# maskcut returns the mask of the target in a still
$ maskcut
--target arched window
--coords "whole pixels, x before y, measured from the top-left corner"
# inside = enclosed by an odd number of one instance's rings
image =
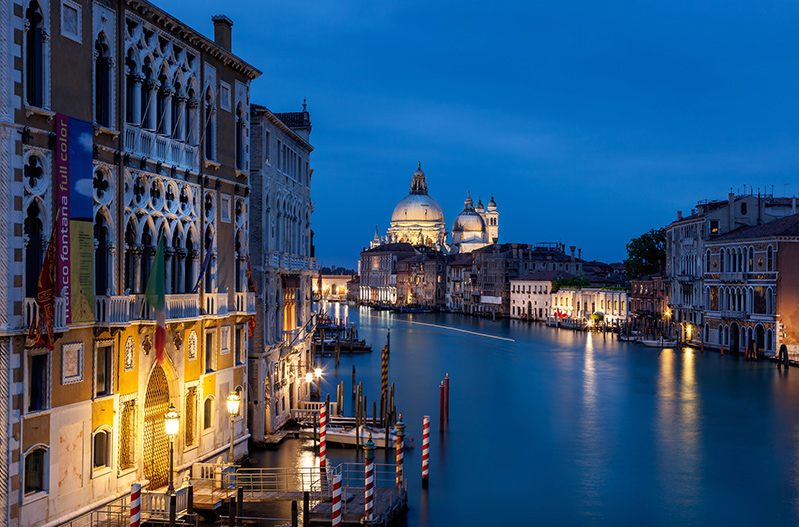
[[[181,110],[185,105],[179,102],[182,98],[182,87],[180,83],[176,81],[173,91],[176,97],[173,97],[171,107],[171,113],[170,117],[171,121],[171,135],[177,139],[182,139],[183,135],[178,133],[181,125]]]
[[[26,70],[26,98],[29,105],[41,107],[44,103],[44,74],[43,42],[44,38],[43,29],[43,16],[42,11],[37,0],[32,0],[25,15],[28,26],[26,37]]]
[[[144,81],[144,88],[142,92],[142,98],[140,106],[141,115],[140,116],[140,123],[143,128],[154,129],[155,125],[153,117],[156,113],[151,110],[151,106],[156,103],[153,100],[152,93],[154,89],[155,83],[154,75],[150,58],[147,56],[142,67],[142,77]]]
[[[207,430],[213,427],[213,396],[208,396],[204,402],[203,428],[203,430]]]
[[[754,251],[753,247],[750,246],[748,250],[748,265],[747,272],[753,272],[754,270]]]
[[[101,35],[95,42],[95,119],[98,124],[105,127],[111,127],[111,89],[112,85],[111,74],[111,60],[109,50],[104,38]]]
[[[167,134],[167,125],[170,124],[171,115],[167,115],[167,99],[169,95],[168,77],[163,72],[158,79],[160,86],[156,93],[156,120],[157,118],[156,129],[157,133],[162,134]]]
[[[210,160],[215,160],[215,128],[214,115],[215,111],[213,95],[210,87],[206,90],[205,103],[206,112],[205,123],[205,157]]]
[[[773,264],[773,247],[769,244],[767,251],[767,271],[771,273],[774,269]]]
[[[241,104],[238,104],[236,112],[235,144],[236,168],[241,170],[244,169],[244,156],[243,135],[244,119]]]
[[[131,47],[128,52],[125,62],[126,69],[125,90],[125,119],[127,123],[139,124],[140,115],[137,111],[141,96],[141,78],[138,73],[133,49]]]
[[[46,479],[47,457],[47,451],[45,447],[37,445],[33,447],[25,454],[24,463],[24,492],[25,496],[34,494],[38,492],[47,492]]]
[[[98,212],[95,218],[94,229],[95,255],[95,295],[104,296],[111,287],[110,276],[110,257],[109,250],[110,233],[105,219],[102,213]]]
[[[193,89],[189,89],[187,93],[187,100],[183,114],[184,126],[183,130],[185,135],[184,138],[187,143],[191,144],[195,143],[194,139],[193,128],[196,119],[195,115],[197,104],[195,92]]]
[[[38,278],[41,271],[43,260],[43,223],[38,202],[34,200],[28,207],[24,224],[25,235],[27,239],[27,243],[25,247],[26,254],[25,259],[26,297],[33,298],[37,297],[38,283]]]
[[[706,273],[710,273],[711,271],[711,254],[709,248],[706,252],[706,256],[705,269]]]
[[[95,469],[107,468],[111,467],[111,432],[110,428],[102,428],[94,433],[92,441],[92,468]]]
[[[205,272],[204,283],[205,293],[214,293],[214,284],[213,279],[214,275],[213,270],[213,262],[210,262]],[[213,234],[210,228],[207,228],[205,236],[205,252],[212,250],[213,240]]]

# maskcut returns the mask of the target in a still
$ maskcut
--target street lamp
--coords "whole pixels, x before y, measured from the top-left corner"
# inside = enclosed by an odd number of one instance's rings
[[[309,372],[307,374],[306,372],[305,379],[308,384],[309,384],[313,382],[313,373]]]
[[[234,418],[238,415],[240,407],[241,401],[240,395],[234,391],[229,394],[226,400],[228,413],[230,417],[231,431],[231,439],[229,459],[229,463],[233,465],[234,459]]]
[[[168,487],[167,493],[170,495],[174,494],[174,484],[173,480],[174,464],[174,440],[178,433],[180,416],[173,405],[171,403],[169,409],[164,417],[165,421],[165,430],[170,442],[169,472]]]

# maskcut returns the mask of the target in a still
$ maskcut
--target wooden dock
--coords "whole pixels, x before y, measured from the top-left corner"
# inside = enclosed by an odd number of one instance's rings
[[[396,488],[375,487],[374,519],[370,525],[385,525],[407,508],[407,494],[404,490]],[[362,525],[365,511],[365,489],[361,487],[342,487],[342,525]],[[310,525],[315,526],[332,525],[332,501],[322,501],[312,508],[309,517]]]

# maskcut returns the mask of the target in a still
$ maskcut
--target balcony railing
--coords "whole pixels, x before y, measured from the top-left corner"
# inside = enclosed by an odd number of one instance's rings
[[[167,319],[173,319],[194,318],[200,316],[200,299],[198,294],[173,294],[171,295],[166,295],[166,303]]]
[[[748,272],[724,272],[719,274],[719,280],[726,282],[745,282],[748,278]]]
[[[204,295],[205,299],[205,315],[212,315],[223,316],[228,314],[228,293],[207,293]]]
[[[98,324],[124,324],[130,321],[129,301],[127,296],[97,296],[95,299],[95,319]]]
[[[283,331],[283,343],[287,346],[297,345],[300,341],[299,336],[303,328],[296,328],[292,330]]]
[[[125,131],[125,150],[130,153],[186,169],[199,170],[198,147],[174,140],[134,126],[129,126]]]
[[[249,292],[235,292],[235,307],[237,312],[242,313],[255,314],[255,293]]]
[[[272,253],[267,255],[266,260],[266,264],[272,267],[280,267],[293,270],[309,270],[314,271],[318,270],[318,259],[306,256],[297,255],[275,252]]]
[[[54,331],[64,331],[67,329],[66,318],[66,299],[57,297],[55,300],[54,325]],[[38,314],[38,306],[34,298],[24,298],[24,305],[25,327],[29,329]]]

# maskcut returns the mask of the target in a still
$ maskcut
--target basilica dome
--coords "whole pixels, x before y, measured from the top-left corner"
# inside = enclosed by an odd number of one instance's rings
[[[444,222],[444,215],[442,210],[438,203],[428,195],[424,194],[410,194],[401,200],[396,206],[392,215],[391,222],[400,222],[405,221],[420,222]]]
[[[484,233],[485,229],[485,224],[481,216],[473,209],[469,210],[465,210],[458,215],[453,222],[452,231]]]

